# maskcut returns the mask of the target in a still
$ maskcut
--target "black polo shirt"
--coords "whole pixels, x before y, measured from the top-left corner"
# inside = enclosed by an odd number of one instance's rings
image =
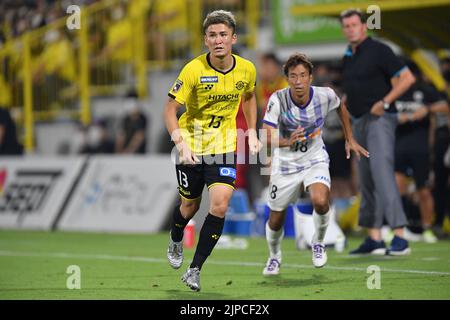
[[[362,43],[358,45],[354,53],[349,45],[343,59],[343,87],[347,97],[347,103],[348,109],[352,116],[359,117],[369,112],[374,103],[383,99],[391,89],[391,78],[399,75],[405,66],[395,55],[391,49],[386,45],[368,36]],[[395,112],[394,104],[392,104],[388,112]]]
[[[16,126],[8,110],[0,107],[0,124],[4,129],[4,136],[3,141],[0,141],[0,155],[17,155],[22,154],[22,147],[18,142],[16,130]]]
[[[396,106],[399,113],[402,114],[412,114],[420,108],[424,106],[430,109],[432,104],[445,99],[441,95],[437,89],[433,86],[424,82],[416,82],[400,97],[397,100]],[[428,146],[429,124],[430,126],[429,115],[420,120],[399,124],[396,129],[396,135],[397,139],[406,139],[411,142],[410,146],[414,148],[415,144],[425,142]]]

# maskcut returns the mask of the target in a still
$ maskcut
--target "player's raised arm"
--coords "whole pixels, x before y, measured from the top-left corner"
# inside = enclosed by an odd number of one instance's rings
[[[343,127],[343,130],[346,142],[345,146],[346,150],[346,158],[349,159],[351,150],[355,152],[356,156],[357,156],[359,160],[361,155],[369,158],[369,152],[358,144],[354,138],[350,122],[350,118],[349,113],[346,107],[345,103],[341,102],[340,106],[337,109],[338,114]]]

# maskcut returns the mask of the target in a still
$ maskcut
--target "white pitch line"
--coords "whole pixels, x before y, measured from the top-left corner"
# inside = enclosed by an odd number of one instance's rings
[[[441,260],[440,258],[436,257],[425,257],[420,260],[427,261],[437,261]]]
[[[132,261],[158,263],[167,263],[167,259],[143,257],[121,256],[102,254],[82,254],[58,252],[37,253],[33,252],[20,252],[0,250],[0,256],[32,257],[44,257],[61,258],[84,259],[106,260],[121,261]],[[406,273],[430,275],[439,275],[450,276],[450,272],[431,271],[421,270],[398,269],[386,268],[381,268],[382,272],[402,273]],[[221,265],[243,266],[258,267],[263,267],[265,263],[253,262],[228,261],[208,260],[208,264]],[[367,268],[357,267],[341,267],[326,265],[324,269],[347,271],[356,271],[367,272]],[[313,269],[313,265],[289,264],[283,264],[283,267],[288,268]]]

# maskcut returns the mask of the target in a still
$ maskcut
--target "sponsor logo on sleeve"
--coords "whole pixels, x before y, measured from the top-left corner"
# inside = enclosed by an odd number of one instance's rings
[[[175,84],[173,86],[172,91],[173,93],[177,93],[180,89],[182,87],[183,83],[181,80],[177,79],[175,82]]]

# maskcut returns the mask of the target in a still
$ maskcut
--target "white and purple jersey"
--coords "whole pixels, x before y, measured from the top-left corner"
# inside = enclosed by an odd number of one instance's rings
[[[291,133],[300,126],[305,129],[305,140],[290,147],[275,148],[272,160],[272,173],[288,174],[303,171],[318,163],[329,163],[329,157],[322,139],[322,128],[324,124],[326,115],[331,111],[339,107],[340,103],[340,99],[331,88],[310,86],[310,97],[305,106],[298,105],[292,99],[289,87],[277,91],[272,94],[269,100],[263,122],[279,130],[279,135],[284,138],[289,138]]]

